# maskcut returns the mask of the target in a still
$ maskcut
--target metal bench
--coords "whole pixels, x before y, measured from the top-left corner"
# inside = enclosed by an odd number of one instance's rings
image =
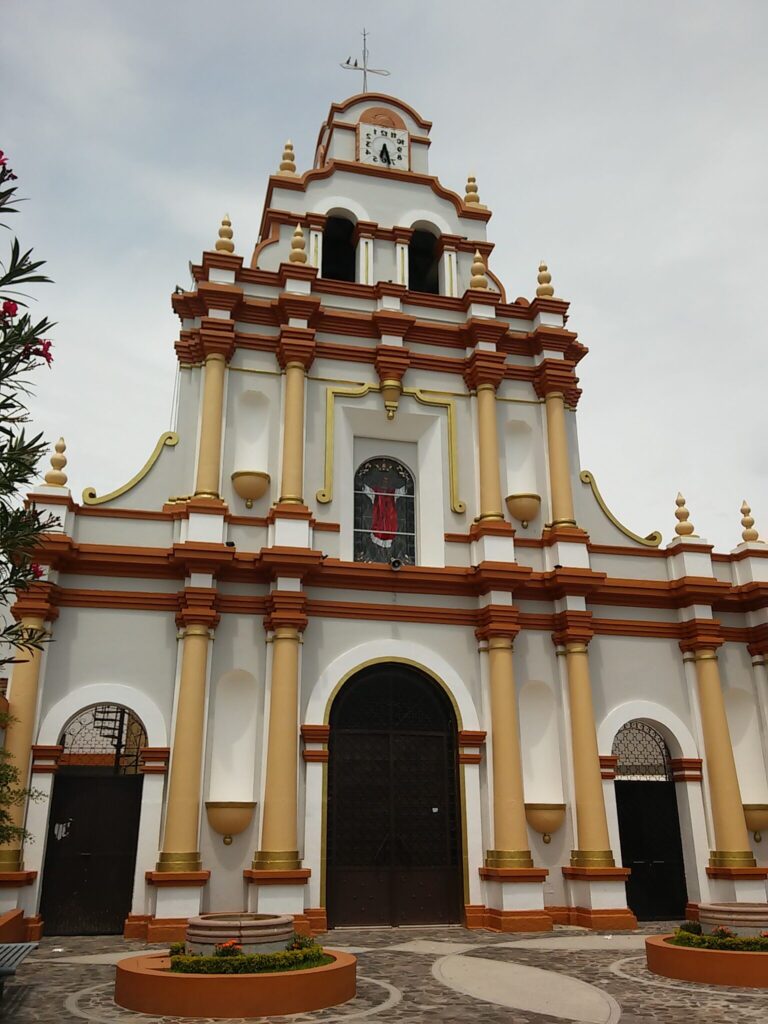
[[[0,944],[0,999],[2,998],[5,979],[14,975],[19,964],[34,950],[38,948],[38,943],[32,942],[30,943],[16,943]]]

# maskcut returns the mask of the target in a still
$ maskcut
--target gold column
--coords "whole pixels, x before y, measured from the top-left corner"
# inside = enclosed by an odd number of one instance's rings
[[[23,654],[26,660],[19,662],[14,666],[10,699],[10,712],[13,720],[6,729],[5,748],[10,757],[9,762],[19,770],[19,786],[25,788],[29,785],[31,749],[34,735],[38,701],[39,677],[42,654],[41,650],[35,649]],[[22,840],[18,837],[0,848],[0,871],[20,871],[22,867]],[[11,825],[23,827],[27,803],[23,803],[10,805],[7,809]],[[41,633],[44,629],[43,617],[25,616],[20,621],[26,632]]]
[[[479,459],[480,509],[479,520],[503,520],[499,474],[499,462],[496,412],[495,385],[489,381],[477,384],[479,443]]]
[[[749,842],[723,696],[716,651],[712,649],[699,649],[694,654],[700,712],[716,849],[710,852],[710,867],[747,867],[756,865]]]
[[[500,868],[533,867],[528,842],[524,798],[520,741],[514,679],[512,640],[508,637],[492,636],[489,640],[489,666],[492,733],[494,810],[494,849],[486,852],[486,866]]]
[[[564,403],[564,395],[562,391],[548,391],[545,396],[547,425],[547,435],[552,503],[552,525],[576,525],[574,514]]]
[[[184,635],[176,719],[173,742],[163,843],[157,866],[157,871],[198,871],[202,869],[198,846],[207,668],[208,649],[210,641],[208,625],[194,623],[186,626]]]
[[[305,379],[305,365],[300,361],[289,361],[285,367],[286,380],[285,389],[284,430],[280,503],[303,504],[304,421]]]
[[[253,869],[292,870],[300,867],[297,834],[297,802],[299,653],[300,633],[294,626],[277,626],[273,636],[273,654],[271,676],[271,692],[261,845],[253,860]]]
[[[195,496],[219,498],[224,380],[226,364],[225,355],[214,351],[206,356],[200,438]]]
[[[570,715],[578,848],[571,853],[571,865],[577,867],[610,867],[614,865],[608,832],[594,717],[587,647],[584,642],[566,642],[566,654]]]

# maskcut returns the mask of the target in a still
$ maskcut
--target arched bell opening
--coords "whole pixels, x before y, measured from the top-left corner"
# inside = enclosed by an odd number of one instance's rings
[[[349,217],[338,214],[327,216],[323,234],[321,270],[322,277],[339,281],[356,282],[356,257],[355,222]]]
[[[351,677],[342,687],[331,706],[327,798],[326,901],[329,926],[455,923],[461,921],[462,893],[461,819],[458,775],[457,720],[447,693],[426,673],[403,663],[387,662],[370,665]]]
[[[62,751],[52,793],[43,875],[40,912],[48,935],[120,934],[131,907],[143,784],[140,755],[148,740],[143,722],[128,708],[115,704],[96,704],[81,710],[69,721],[58,738]]]
[[[418,227],[413,231],[408,248],[408,290],[439,295],[439,260],[438,243],[439,237],[431,230]]]
[[[647,722],[635,718],[620,728],[613,741],[612,754],[616,758],[615,792],[623,866],[632,869],[627,884],[627,903],[639,920],[675,920],[684,917],[687,895],[677,798],[669,748],[662,733]]]

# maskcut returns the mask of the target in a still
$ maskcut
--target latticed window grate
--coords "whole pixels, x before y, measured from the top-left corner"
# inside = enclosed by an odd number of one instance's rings
[[[141,748],[147,746],[147,734],[143,725],[133,712],[123,706],[112,704],[98,704],[82,710],[68,723],[59,740],[63,750],[59,764],[62,769],[87,769],[101,773],[124,774],[136,774],[139,769]]]
[[[358,469],[354,481],[354,560],[364,562],[388,562],[397,558],[405,564],[415,564],[415,500],[413,475],[400,461],[386,457],[367,459]]]
[[[651,726],[641,720],[634,720],[625,724],[617,733],[612,746],[612,754],[618,758],[616,773],[616,780],[671,781],[673,777],[670,760],[670,752],[662,735]]]

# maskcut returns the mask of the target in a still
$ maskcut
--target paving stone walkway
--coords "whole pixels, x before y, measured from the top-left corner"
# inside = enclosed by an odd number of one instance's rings
[[[551,934],[501,934],[450,927],[383,929],[337,929],[324,937],[324,945],[354,952],[358,958],[358,995],[341,1007],[288,1017],[257,1018],[275,1024],[336,1024],[410,1022],[417,1024],[466,1024],[468,1019],[483,1024],[555,1024],[562,1021],[589,1024],[685,1024],[749,1024],[768,1021],[768,994],[759,991],[674,982],[649,973],[645,966],[642,935],[671,930],[662,924],[634,933],[593,933],[580,929],[559,927]],[[112,998],[115,964],[120,958],[155,947],[117,937],[43,938],[39,950],[25,961],[15,978],[6,983],[5,999],[0,1006],[0,1022],[34,1024],[183,1024],[204,1019],[143,1016],[116,1006]]]

